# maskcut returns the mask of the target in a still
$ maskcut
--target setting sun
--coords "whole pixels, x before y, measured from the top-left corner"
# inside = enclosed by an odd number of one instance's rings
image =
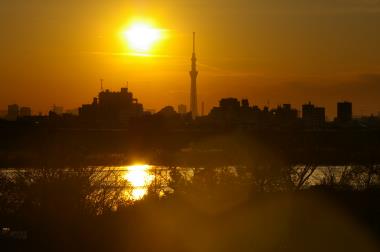
[[[128,47],[138,53],[145,53],[149,51],[154,45],[162,36],[160,29],[155,28],[148,24],[144,23],[136,23],[129,27],[123,34],[125,39],[128,44]]]

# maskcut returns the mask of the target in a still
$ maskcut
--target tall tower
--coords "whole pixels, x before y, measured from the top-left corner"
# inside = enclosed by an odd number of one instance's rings
[[[193,32],[193,51],[191,61],[191,71],[188,73],[190,73],[191,83],[190,105],[190,109],[192,116],[193,120],[194,119],[198,116],[197,95],[197,90],[196,83],[198,72],[196,68],[196,64],[195,45],[195,32]]]

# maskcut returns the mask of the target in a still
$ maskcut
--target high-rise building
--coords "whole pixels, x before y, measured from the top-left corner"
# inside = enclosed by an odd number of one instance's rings
[[[198,72],[196,66],[195,44],[195,32],[193,32],[193,51],[191,61],[192,62],[191,67],[190,75],[191,81],[190,100],[190,109],[192,116],[193,120],[194,119],[198,116],[197,96],[197,80]]]
[[[305,126],[310,127],[317,128],[322,126],[325,122],[325,108],[321,107],[317,107],[312,104],[309,102],[308,104],[304,104],[302,107],[302,119],[305,125]]]
[[[317,126],[320,126],[324,124],[326,120],[325,109],[324,107],[315,107],[315,121]]]
[[[240,101],[236,98],[231,97],[229,98],[224,98],[219,101],[219,107],[214,107],[210,112],[210,117],[217,120],[222,121],[234,122],[235,123],[241,120],[240,113],[241,112]]]
[[[28,117],[32,115],[32,112],[30,107],[21,107],[19,113],[19,117]]]
[[[17,119],[19,115],[19,106],[16,104],[11,104],[13,105],[8,105],[7,121],[8,120],[14,121],[17,120]]]
[[[143,105],[139,103],[137,99],[133,97],[132,93],[128,91],[128,88],[121,88],[120,92],[113,92],[108,89],[99,93],[98,98],[94,98],[92,104],[84,104],[79,110],[79,115],[82,120],[85,121],[99,122],[103,125],[110,125],[114,126],[120,124],[127,124],[130,118],[139,116],[143,115]]]
[[[342,122],[347,122],[352,120],[352,103],[350,102],[345,101],[343,102],[338,102],[337,105],[337,121]]]
[[[182,114],[182,115],[187,113],[187,109],[186,105],[182,104],[178,105],[178,113],[181,114]]]

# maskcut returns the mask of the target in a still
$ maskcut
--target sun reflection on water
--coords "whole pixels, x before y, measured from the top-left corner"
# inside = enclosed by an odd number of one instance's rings
[[[147,165],[131,165],[133,166],[128,166],[127,165],[125,175],[124,173],[123,178],[129,182],[132,188],[131,192],[127,192],[129,199],[134,200],[139,200],[143,198],[148,192],[148,188],[154,180],[154,176],[150,172],[151,166]]]

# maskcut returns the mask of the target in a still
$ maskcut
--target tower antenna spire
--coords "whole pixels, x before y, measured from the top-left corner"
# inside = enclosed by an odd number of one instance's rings
[[[193,32],[193,53],[195,53],[195,32]]]

